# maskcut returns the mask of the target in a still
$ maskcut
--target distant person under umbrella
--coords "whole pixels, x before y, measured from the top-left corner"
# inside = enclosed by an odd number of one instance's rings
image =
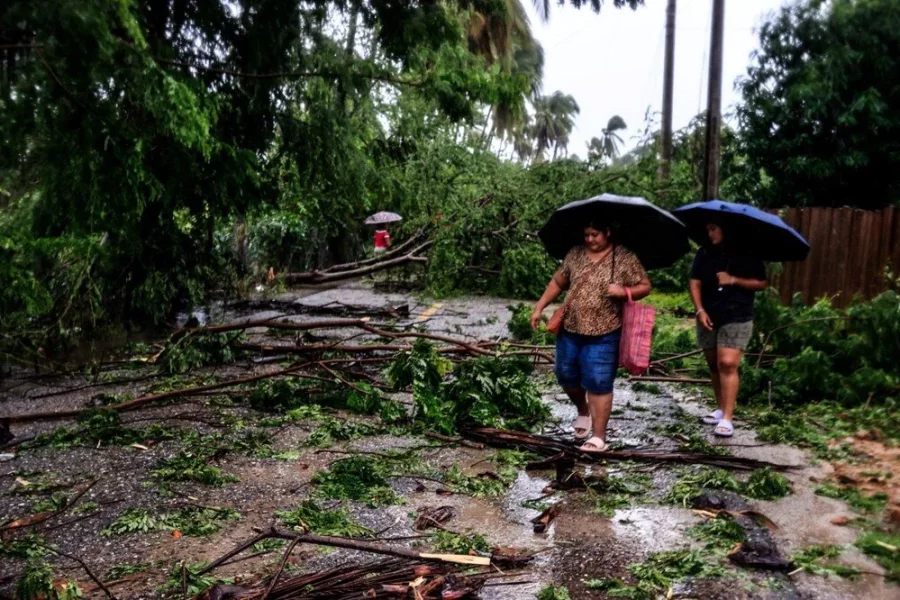
[[[390,235],[386,227],[383,229],[376,229],[374,236],[374,251],[376,254],[386,252],[391,244],[391,240]]]
[[[809,254],[810,246],[803,237],[777,216],[749,205],[718,200],[711,200],[681,207],[672,212],[688,226],[689,234],[700,246],[691,271],[690,291],[697,314],[697,338],[709,366],[718,408],[703,418],[704,422],[715,425],[714,434],[730,438],[734,432],[733,419],[739,385],[739,367],[743,354],[752,336],[754,295],[768,286],[763,261],[779,262],[804,260]]]
[[[651,292],[651,284],[641,263],[633,252],[613,243],[611,228],[603,222],[591,221],[583,226],[583,244],[571,249],[535,307],[530,319],[533,329],[539,327],[543,310],[568,288],[570,295],[556,349],[556,376],[561,386],[577,408],[578,416],[573,424],[576,438],[584,439],[593,434],[581,447],[581,451],[600,452],[606,450],[606,431],[612,408],[613,386],[618,364],[619,345],[622,325],[622,305],[628,294],[627,286],[634,301],[646,297]]]
[[[401,216],[395,213],[383,211],[372,215],[365,220],[365,224],[377,226],[374,236],[374,252],[377,254],[386,252],[391,245],[391,240],[390,235],[387,229],[387,224],[402,220]]]

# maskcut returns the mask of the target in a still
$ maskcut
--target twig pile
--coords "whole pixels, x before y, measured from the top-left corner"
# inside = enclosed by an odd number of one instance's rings
[[[272,600],[330,600],[368,598],[382,598],[461,599],[474,597],[491,576],[488,572],[465,575],[456,574],[457,569],[448,565],[409,562],[399,559],[390,559],[365,565],[348,565],[317,573],[286,578],[268,590],[268,584],[252,588],[240,588],[233,586],[216,586],[207,591],[201,598],[210,599],[261,600],[265,598]]]

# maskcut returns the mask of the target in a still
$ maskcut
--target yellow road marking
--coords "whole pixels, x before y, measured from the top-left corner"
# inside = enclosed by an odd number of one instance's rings
[[[417,319],[417,321],[423,321],[429,318],[435,314],[443,305],[443,304],[439,302],[432,305],[422,313]]]

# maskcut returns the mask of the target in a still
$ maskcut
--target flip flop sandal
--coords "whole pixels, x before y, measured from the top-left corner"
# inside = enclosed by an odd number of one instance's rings
[[[718,424],[714,430],[714,435],[721,437],[732,437],[734,432],[734,428],[731,422],[725,419],[721,419]]]
[[[605,441],[598,437],[594,436],[585,442],[579,449],[580,452],[593,453],[605,452],[607,449],[607,445]]]
[[[574,437],[578,440],[587,439],[590,435],[592,426],[592,422],[590,416],[579,416],[573,421],[572,426],[574,430],[578,430],[579,429],[584,430],[584,433],[579,435],[576,431]]]
[[[703,417],[702,421],[707,424],[717,425],[723,417],[723,410],[716,410],[711,413]]]

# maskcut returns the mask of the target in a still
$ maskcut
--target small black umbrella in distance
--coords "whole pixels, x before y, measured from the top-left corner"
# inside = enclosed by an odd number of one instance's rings
[[[592,221],[610,226],[613,231],[613,240],[635,253],[646,270],[669,267],[689,251],[687,231],[684,225],[668,212],[642,198],[603,194],[595,197],[570,203],[557,210],[539,232],[539,237],[550,254],[560,260],[574,247],[583,244],[583,228]]]

